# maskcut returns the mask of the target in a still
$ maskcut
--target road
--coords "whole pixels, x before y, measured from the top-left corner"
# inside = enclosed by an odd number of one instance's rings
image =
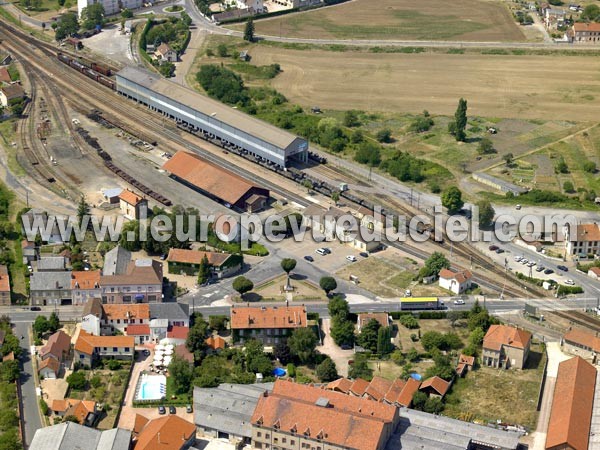
[[[33,374],[33,367],[30,349],[31,344],[29,334],[30,323],[23,321],[15,322],[15,333],[17,337],[24,336],[21,341],[22,354],[21,358],[22,368],[20,377],[22,397],[22,416],[24,423],[24,432],[26,445],[30,445],[36,430],[42,427],[41,418],[39,408],[39,402],[36,390]]]

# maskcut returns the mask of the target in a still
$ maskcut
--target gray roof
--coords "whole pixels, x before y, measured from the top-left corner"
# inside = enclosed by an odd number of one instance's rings
[[[485,183],[489,183],[493,184],[496,188],[504,192],[512,192],[516,194],[524,193],[529,190],[525,188],[506,181],[491,175],[484,173],[479,172],[473,174],[473,178],[477,181]]]
[[[72,422],[67,422],[37,430],[29,447],[30,450],[128,450],[130,443],[130,432],[123,429],[113,429],[105,431],[101,431],[83,426]]]
[[[62,289],[67,290],[71,290],[71,271],[67,272],[35,272],[31,274],[30,281],[30,291],[42,291]]]
[[[118,275],[125,274],[127,270],[128,265],[131,260],[131,252],[122,247],[118,245],[118,246],[114,248],[105,254],[104,261],[104,265],[102,274],[103,276],[114,275]]]
[[[128,80],[169,98],[172,103],[176,102],[212,117],[280,148],[285,149],[298,137],[266,122],[262,121],[222,103],[181,85],[163,78],[153,73],[131,66],[127,66],[117,73],[117,85],[120,81],[119,77]]]
[[[169,303],[150,303],[150,319],[167,319],[172,322],[172,321],[176,321],[189,320],[189,305],[173,302]]]
[[[237,436],[251,437],[251,426],[250,421],[259,398],[265,391],[273,389],[273,383],[249,384],[248,385],[234,384],[222,384],[215,388],[203,388],[195,387],[193,396],[194,406],[194,421],[197,426],[216,430]]]
[[[44,256],[39,259],[37,266],[38,271],[51,270],[65,270],[65,258],[62,256]]]
[[[103,313],[103,309],[101,299],[97,298],[91,298],[85,303],[82,314],[82,318],[88,315],[93,315],[101,319]]]
[[[513,431],[506,431],[427,413],[410,409],[402,408],[400,412],[400,424],[396,432],[387,443],[386,450],[464,450],[468,448],[471,441],[475,441],[496,446],[500,449],[513,450],[517,448],[521,434]]]

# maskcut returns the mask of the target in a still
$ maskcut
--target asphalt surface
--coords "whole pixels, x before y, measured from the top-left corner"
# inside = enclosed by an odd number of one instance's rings
[[[22,366],[20,378],[22,397],[22,417],[24,424],[24,428],[25,442],[27,446],[31,443],[36,430],[42,427],[39,406],[39,398],[36,393],[36,389],[33,374],[33,367],[30,349],[31,344],[29,334],[30,322],[20,321],[15,321],[15,333],[17,337],[23,337],[21,341],[22,354],[20,359]],[[30,321],[35,319],[30,314]],[[10,313],[11,318],[15,317]]]

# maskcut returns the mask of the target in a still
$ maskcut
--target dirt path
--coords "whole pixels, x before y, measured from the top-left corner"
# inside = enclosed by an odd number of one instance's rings
[[[348,375],[348,361],[352,358],[354,354],[353,350],[342,350],[335,344],[331,336],[330,329],[330,318],[322,319],[322,325],[321,329],[324,334],[323,345],[316,348],[320,353],[328,355],[335,363],[339,375],[345,377]]]

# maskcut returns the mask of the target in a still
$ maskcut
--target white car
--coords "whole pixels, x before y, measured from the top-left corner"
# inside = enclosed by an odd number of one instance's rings
[[[465,303],[466,302],[462,299],[458,299],[454,300],[453,304],[456,305],[464,305]]]
[[[356,262],[357,260],[358,259],[354,256],[352,255],[348,255],[347,254],[346,259],[351,262]]]
[[[520,262],[522,259],[522,257],[520,256],[515,256],[514,259],[516,262]]]
[[[519,262],[521,262],[521,264],[525,265],[529,263],[530,262],[526,259],[523,259]]]
[[[328,254],[326,250],[323,248],[319,248],[315,250],[316,253],[322,256],[324,256]]]
[[[405,297],[412,297],[412,293],[411,290],[407,290],[409,289],[405,290]]]
[[[569,279],[568,278],[565,282],[566,285],[574,286],[575,284],[575,282],[573,280]]]

